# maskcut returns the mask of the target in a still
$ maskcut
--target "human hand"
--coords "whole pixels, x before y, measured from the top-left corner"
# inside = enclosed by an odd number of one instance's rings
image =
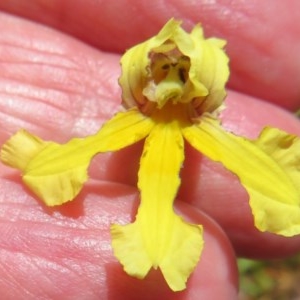
[[[205,224],[205,247],[199,265],[190,279],[186,292],[171,294],[157,274],[152,273],[147,279],[140,281],[127,276],[113,257],[110,246],[109,223],[128,223],[137,201],[136,177],[141,144],[110,155],[101,155],[96,158],[90,170],[91,180],[77,199],[55,210],[44,207],[22,186],[15,172],[1,166],[1,188],[2,240],[4,251],[3,265],[6,269],[0,288],[7,297],[28,295],[27,299],[39,297],[58,298],[63,295],[65,299],[84,298],[95,299],[106,294],[107,299],[139,299],[141,294],[155,298],[193,299],[205,294],[204,298],[233,299],[235,294],[236,274],[234,258],[225,234],[197,208],[216,219],[229,236],[239,254],[270,257],[287,255],[299,249],[300,238],[284,238],[259,232],[254,227],[246,193],[233,176],[218,165],[210,162],[189,148],[182,176],[182,185],[178,198],[185,202],[177,201],[177,209],[194,223]],[[2,28],[1,41],[2,55],[1,142],[21,127],[25,128],[44,138],[62,142],[74,136],[84,136],[95,132],[118,108],[120,101],[120,89],[116,82],[120,72],[119,63],[120,54],[126,48],[156,33],[165,22],[174,15],[174,11],[165,9],[154,12],[149,8],[133,19],[134,7],[117,9],[110,6],[97,8],[82,1],[65,2],[65,9],[52,1],[48,3],[44,13],[27,7],[9,9],[59,28],[112,53],[105,53],[43,26],[3,15],[1,19]],[[243,93],[229,92],[227,103],[228,107],[223,114],[223,124],[229,129],[246,136],[255,137],[263,125],[270,124],[300,135],[299,123],[290,114],[246,95],[250,85],[257,97],[266,97],[283,106],[293,108],[298,105],[295,90],[298,70],[293,63],[291,52],[287,57],[279,50],[268,57],[265,72],[258,68],[265,57],[256,49],[265,49],[271,43],[249,37],[256,35],[257,29],[250,21],[255,17],[249,17],[248,22],[225,13],[231,10],[225,5],[221,8],[207,4],[197,9],[190,7],[184,11],[183,4],[177,3],[178,11],[175,17],[184,20],[186,26],[200,21],[208,29],[205,34],[223,37],[228,40],[228,50],[232,63],[232,78],[230,85],[240,89]],[[288,20],[274,24],[270,16],[270,38],[292,24],[291,13]],[[265,84],[276,71],[280,74],[289,74],[274,79],[273,84]],[[262,18],[270,15],[258,1]],[[156,22],[146,20],[146,13],[157,18]],[[26,5],[35,5],[37,1],[28,1]],[[280,103],[284,91],[286,103]],[[59,23],[61,14],[65,16],[63,21]],[[258,67],[248,64],[256,61]],[[245,48],[245,40],[251,45]],[[239,33],[235,28],[244,28]],[[120,173],[120,166],[126,166]],[[284,50],[282,43],[278,48]],[[14,279],[8,282],[8,276]],[[240,52],[242,45],[245,52]],[[119,11],[125,12],[121,17]],[[244,26],[238,27],[240,21]]]

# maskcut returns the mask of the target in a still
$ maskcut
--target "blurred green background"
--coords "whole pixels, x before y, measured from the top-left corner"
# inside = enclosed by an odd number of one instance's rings
[[[240,287],[239,300],[300,300],[300,254],[295,256],[285,260],[260,261],[256,260],[240,259],[239,258],[238,263],[240,274]]]

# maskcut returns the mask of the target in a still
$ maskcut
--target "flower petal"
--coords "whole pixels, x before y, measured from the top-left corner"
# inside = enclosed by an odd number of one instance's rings
[[[155,124],[153,120],[144,115],[135,107],[127,111],[118,113],[114,117],[104,124],[94,138],[98,141],[93,145],[97,150],[97,152],[101,152],[116,151],[125,147],[133,144],[141,140],[147,136]]]
[[[148,70],[147,66],[150,66],[150,61],[149,54],[151,50],[160,46],[168,40],[180,25],[181,22],[172,19],[166,23],[159,33],[155,36],[146,41],[131,48],[123,55],[121,59],[122,71],[121,77],[119,79],[119,83],[122,89],[122,95],[123,103],[125,107],[132,107],[137,105],[137,103],[141,105],[145,104],[146,100],[143,94],[143,90],[147,82],[148,78]]]
[[[42,140],[38,137],[29,133],[25,130],[21,129],[15,134],[2,146],[1,153],[1,161],[5,164],[11,167],[16,168],[23,171],[25,170],[27,165],[34,156],[38,154],[42,149],[46,147],[49,143]]]
[[[160,268],[167,282],[172,290],[176,291],[184,289],[186,281],[198,262],[203,246],[202,227],[186,223],[174,213],[172,205],[180,183],[179,173],[184,159],[184,146],[178,122],[174,121],[169,123],[158,123],[152,131],[146,140],[139,173],[139,187],[141,191],[141,202],[135,222],[125,226],[113,225],[111,231],[113,239],[112,243],[115,255],[123,265],[126,272],[130,275],[140,278],[144,278],[151,267]]]
[[[205,39],[203,33],[202,27],[199,24],[195,26],[190,34],[186,33],[180,26],[174,35],[174,41],[181,52],[185,55],[190,58],[190,65],[189,76],[192,86],[190,93],[187,97],[189,99],[195,98],[194,102],[196,107],[199,111],[199,113],[206,112],[212,112],[221,106],[226,95],[225,86],[229,76],[228,57],[223,49],[226,43],[225,40],[214,38]],[[201,91],[203,85],[208,90],[208,94],[201,97]]]
[[[256,145],[273,158],[274,161],[279,165],[289,178],[298,193],[298,205],[291,207],[286,207],[285,205],[277,206],[278,214],[282,215],[286,214],[286,219],[281,218],[286,224],[286,228],[282,233],[283,235],[290,236],[297,234],[299,234],[300,230],[300,164],[300,138],[294,135],[289,134],[276,128],[266,127],[261,133],[258,139],[254,141]],[[251,206],[253,210],[259,210],[261,203],[253,200]]]
[[[219,161],[228,169],[237,175],[250,196],[250,204],[257,228],[262,231],[267,231],[286,236],[291,236],[300,233],[300,193],[299,184],[296,186],[299,175],[294,178],[295,168],[299,168],[299,159],[290,158],[295,155],[299,158],[299,141],[297,140],[289,150],[283,148],[291,145],[291,137],[286,134],[268,130],[263,133],[260,139],[254,142],[227,132],[220,126],[219,122],[207,116],[203,116],[200,124],[187,127],[182,130],[184,136],[192,146],[214,161]],[[291,169],[287,168],[288,164],[292,164]],[[281,149],[275,150],[278,145]]]
[[[62,145],[52,142],[45,142],[33,135],[23,130],[19,132],[8,141],[2,148],[1,157],[2,161],[7,164],[23,171],[23,179],[27,186],[49,206],[58,205],[71,200],[79,193],[84,183],[88,178],[87,171],[90,161],[94,155],[100,152],[114,151],[134,143],[142,139],[148,134],[154,124],[151,119],[147,118],[135,109],[117,114],[100,129],[98,133],[93,136],[85,138],[76,138],[71,140],[67,143]]]

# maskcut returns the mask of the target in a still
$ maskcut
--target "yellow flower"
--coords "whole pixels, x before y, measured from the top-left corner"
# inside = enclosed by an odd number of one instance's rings
[[[141,157],[138,178],[141,202],[134,223],[124,226],[112,225],[111,229],[113,250],[127,273],[138,278],[144,278],[151,268],[160,268],[170,288],[175,291],[184,289],[187,280],[199,260],[203,246],[202,226],[190,224],[174,213],[172,205],[180,184],[180,172],[184,159],[184,140],[212,160],[221,162],[225,167],[237,175],[248,193],[256,227],[260,230],[290,236],[300,233],[300,196],[299,181],[300,139],[274,128],[265,128],[258,139],[252,141],[225,131],[217,118],[220,110],[224,108],[225,84],[229,76],[228,59],[223,49],[225,42],[215,38],[205,39],[200,25],[196,25],[190,34],[181,29],[180,22],[171,19],[156,36],[132,48],[124,54],[121,61],[122,69],[120,84],[123,94],[123,104],[128,110],[117,114],[102,127],[96,135],[81,139],[74,139],[62,145],[52,142],[46,142],[22,129],[2,146],[1,160],[6,164],[23,171],[23,179],[27,186],[49,206],[59,205],[71,200],[79,193],[84,182],[88,179],[87,170],[91,159],[98,153],[118,150],[145,138],[144,150]]]

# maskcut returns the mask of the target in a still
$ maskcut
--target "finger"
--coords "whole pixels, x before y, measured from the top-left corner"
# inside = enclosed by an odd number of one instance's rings
[[[182,299],[197,300],[200,294],[206,299],[221,299],[228,300],[237,299],[237,273],[234,254],[228,240],[218,226],[204,215],[194,211],[186,204],[180,203],[177,208],[185,217],[193,222],[204,224],[205,232],[205,246],[199,263],[189,280],[187,289],[182,292],[174,293],[168,287],[159,271],[152,270],[145,279],[139,280],[128,276],[113,256],[109,228],[112,223],[127,223],[132,221],[132,213],[136,211],[137,203],[137,194],[135,189],[122,185],[97,182],[91,183],[85,187],[83,193],[73,202],[56,209],[51,209],[44,207],[29,194],[24,192],[17,179],[13,177],[2,179],[2,191],[0,195],[0,246],[1,250],[0,271],[0,293],[4,299],[22,299],[26,293],[28,299],[91,299]],[[212,262],[215,271],[211,273]],[[211,286],[218,286],[217,290]]]
[[[172,2],[168,1],[162,6],[159,1],[152,2],[151,7],[147,1],[117,2],[113,4],[104,2],[95,3],[91,0],[53,1],[30,0],[25,4],[21,1],[3,2],[0,7],[4,10],[39,21],[76,36],[89,43],[105,50],[122,52],[127,48],[155,34],[170,17],[175,17],[186,21],[185,26],[191,28],[192,24],[200,22],[204,25],[207,35],[225,38],[228,42],[227,50],[231,60],[232,73],[230,83],[231,88],[265,99],[292,110],[298,109],[300,104],[300,97],[299,80],[300,68],[298,56],[300,50],[298,18],[299,2],[265,1],[237,2],[227,1],[209,2],[205,1],[191,2],[177,0]]]

